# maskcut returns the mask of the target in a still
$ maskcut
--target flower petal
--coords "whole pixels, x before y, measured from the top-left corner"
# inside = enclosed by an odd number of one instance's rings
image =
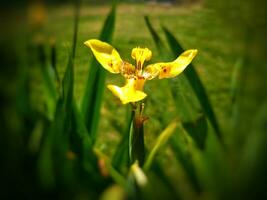
[[[123,104],[126,104],[130,102],[135,102],[139,101],[143,99],[147,96],[144,92],[135,89],[135,84],[136,84],[134,79],[129,79],[124,87],[119,87],[115,85],[107,85],[108,89],[110,89],[112,93],[120,99]]]
[[[166,78],[171,78],[176,76],[180,74],[191,62],[196,55],[197,54],[197,50],[195,49],[191,50],[188,50],[184,52],[175,60],[173,62],[159,63],[154,64],[154,67],[160,69],[159,75],[159,79]]]
[[[148,65],[143,71],[142,76],[147,80],[151,80],[155,78],[157,76],[158,76],[159,73],[161,68],[160,69],[160,65],[156,64],[150,64],[152,65]]]
[[[112,73],[118,73],[120,72],[120,68],[123,62],[118,52],[110,45],[109,44],[96,39],[91,39],[83,43],[91,49],[98,62],[107,70]]]

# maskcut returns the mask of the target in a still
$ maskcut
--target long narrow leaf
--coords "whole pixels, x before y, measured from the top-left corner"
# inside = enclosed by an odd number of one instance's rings
[[[119,170],[123,165],[124,163],[126,167],[127,166],[129,162],[129,150],[128,146],[129,142],[129,133],[131,128],[131,124],[134,116],[133,113],[134,115],[133,111],[130,115],[130,117],[128,116],[126,116],[127,123],[126,128],[123,134],[120,142],[116,150],[112,159],[112,165],[113,165],[115,169]]]
[[[155,145],[154,146],[150,152],[146,161],[144,165],[144,169],[148,171],[151,166],[153,161],[156,154],[162,146],[166,143],[176,128],[177,126],[177,122],[174,122],[169,125],[168,126],[159,136],[156,141]]]
[[[190,144],[187,144],[190,142],[184,140],[180,135],[182,131],[180,129],[183,129],[181,128],[180,128],[178,132],[178,135],[175,135],[170,142],[171,147],[173,151],[174,155],[183,167],[183,168],[187,175],[193,187],[196,191],[200,191],[200,185],[198,181],[196,172],[195,167],[190,154],[189,147]]]
[[[90,66],[91,66],[89,74],[86,85],[84,96],[83,96],[81,108],[84,120],[85,123],[88,130],[89,134],[91,134],[93,142],[95,141],[96,137],[97,128],[99,120],[100,114],[100,110],[102,99],[104,88],[106,72],[99,65],[96,61],[95,59],[94,59]],[[113,32],[115,24],[115,7],[114,5],[106,20],[104,24],[100,35],[100,39],[104,41],[110,42]]]
[[[123,187],[127,186],[126,185],[126,179],[117,171],[113,167],[111,164],[111,162],[107,155],[106,155],[99,150],[98,149],[94,149],[95,154],[99,157],[99,159],[103,160],[105,163],[105,167],[107,167],[108,171],[108,172],[112,177],[116,183],[121,185]]]
[[[209,119],[218,137],[221,138],[221,134],[219,126],[214,112],[211,104],[204,86],[203,85],[193,65],[191,63],[190,65],[184,72],[186,77],[190,83],[201,105],[203,110]],[[180,54],[185,51],[184,50],[178,41],[173,35],[167,28],[163,27],[164,32],[172,51],[175,56],[176,56]]]
[[[203,148],[207,133],[205,127],[206,117],[201,114],[202,110],[194,93],[190,84],[183,74],[178,77],[179,78],[171,79],[170,78],[168,87],[170,88],[172,95],[175,101],[176,108],[178,112],[178,115],[182,123],[182,126],[179,126],[179,130],[182,129],[194,138],[195,141],[202,150]],[[188,146],[181,141],[183,141],[179,135],[175,134],[170,141],[171,147],[177,160],[180,164],[185,172],[193,187],[195,191],[199,192],[201,190],[199,182],[196,174],[196,170],[193,162],[190,155],[188,153]],[[159,55],[164,59],[167,55],[168,51],[166,47],[162,44],[161,39],[156,39],[160,37],[151,24],[148,17],[146,19],[149,23],[149,30],[156,45],[160,48],[162,53]],[[185,131],[183,127],[187,129]]]
[[[188,132],[194,139],[200,148],[203,149],[205,144],[206,135],[206,116],[203,115],[204,112],[194,91],[190,83],[183,73],[176,78],[169,79],[169,85],[165,86],[171,89],[170,90],[176,106],[177,113],[184,127]],[[163,59],[167,57],[168,51],[161,41],[162,41],[160,37],[151,24],[148,17],[145,18],[150,32],[155,43],[158,48],[161,58]],[[201,118],[198,116],[203,116]]]
[[[71,160],[67,159],[66,155],[69,149],[69,134],[71,129],[72,123],[72,105],[73,99],[74,77],[74,63],[76,40],[78,28],[78,18],[76,15],[74,22],[74,36],[73,40],[71,53],[69,55],[67,67],[64,76],[62,83],[62,93],[59,98],[57,102],[55,111],[54,120],[48,125],[44,143],[41,153],[40,159],[41,167],[43,162],[46,162],[50,170],[50,177],[53,176],[53,179],[55,179],[63,184],[70,183],[73,177],[73,172],[71,169],[73,164]],[[51,186],[54,181],[51,178],[47,181]],[[77,15],[80,13],[75,9]],[[78,9],[78,7],[75,8]],[[53,175],[57,176],[55,177]]]
[[[155,43],[158,50],[160,54],[166,50],[166,49],[161,39],[155,30],[150,22],[149,18],[150,17],[146,16],[144,18],[147,26]]]
[[[55,75],[53,70],[51,66],[48,64],[47,59],[45,52],[45,48],[44,43],[40,43],[38,46],[39,61],[41,68],[41,73],[43,81],[43,84],[45,92],[45,97],[47,108],[47,112],[46,110],[47,116],[50,120],[53,120],[54,111],[55,111],[57,95],[55,83]]]

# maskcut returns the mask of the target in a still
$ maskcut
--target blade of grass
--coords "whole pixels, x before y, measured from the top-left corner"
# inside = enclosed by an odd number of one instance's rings
[[[100,108],[102,100],[104,88],[106,72],[101,68],[94,58],[90,66],[91,66],[87,81],[85,90],[82,101],[81,107],[83,118],[89,133],[91,135],[93,143],[95,142],[97,132],[97,128],[100,116]],[[111,40],[115,24],[115,20],[116,4],[112,8],[105,21],[100,35],[100,40],[110,42]]]

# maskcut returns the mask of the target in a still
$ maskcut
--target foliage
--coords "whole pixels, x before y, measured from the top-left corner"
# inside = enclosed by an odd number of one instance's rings
[[[62,53],[57,51],[55,42],[47,43],[34,32],[26,39],[27,48],[17,47],[18,55],[17,96],[10,103],[8,98],[3,102],[12,106],[4,115],[14,118],[10,126],[2,126],[6,129],[1,146],[3,154],[4,171],[11,172],[2,179],[8,183],[4,198],[12,198],[18,195],[22,198],[45,198],[49,197],[69,199],[176,199],[243,199],[250,198],[257,194],[266,196],[265,172],[266,166],[266,121],[267,117],[266,96],[262,91],[265,80],[266,70],[262,68],[264,57],[256,36],[252,34],[254,40],[244,41],[250,47],[255,44],[255,52],[248,48],[252,55],[242,53],[234,58],[235,62],[229,95],[230,109],[228,126],[221,126],[219,117],[216,112],[216,104],[212,104],[207,88],[196,63],[188,67],[183,75],[162,83],[169,101],[162,103],[154,99],[142,102],[136,110],[125,106],[125,118],[116,113],[111,114],[122,119],[124,124],[117,124],[116,120],[112,121],[113,126],[120,134],[120,140],[113,150],[106,152],[98,143],[102,141],[98,127],[103,121],[102,109],[105,102],[104,93],[106,74],[94,59],[90,63],[85,89],[80,103],[75,96],[75,87],[77,83],[75,68],[79,62],[78,39],[81,3],[77,0],[74,9],[73,39],[68,53],[68,58],[63,77],[59,74],[60,68],[56,58]],[[156,29],[149,16],[145,16],[145,23],[158,51],[159,60],[179,55],[184,49],[177,37],[175,32],[171,32],[167,24]],[[115,27],[117,6],[114,2],[103,24],[99,38],[104,41],[112,42]],[[146,108],[151,105],[161,120],[160,128],[149,129],[150,119],[136,126],[136,115],[145,112],[142,104],[146,102]],[[174,114],[159,109],[163,103],[173,106]],[[151,145],[146,145],[147,134],[153,135]],[[32,87],[32,77],[36,74],[36,86]],[[251,67],[256,64],[260,67],[256,70]],[[38,98],[33,95],[42,93]],[[162,39],[161,33],[165,36],[166,40]],[[156,107],[153,101],[160,103]],[[155,117],[151,116],[151,124]],[[249,101],[245,101],[247,96]],[[137,163],[135,158],[139,158]]]

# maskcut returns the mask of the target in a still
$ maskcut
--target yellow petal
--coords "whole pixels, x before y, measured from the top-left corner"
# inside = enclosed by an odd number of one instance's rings
[[[127,80],[126,85],[122,87],[119,87],[115,85],[107,85],[108,89],[110,89],[112,93],[120,99],[123,104],[126,104],[132,102],[136,102],[141,100],[145,98],[147,95],[143,92],[139,90],[136,90],[136,80],[132,79],[128,79],[130,80]]]
[[[155,64],[150,64],[152,65],[148,65],[143,71],[142,76],[147,80],[151,80],[157,76],[158,76],[159,73],[161,68],[160,67],[159,65]]]
[[[176,76],[183,72],[184,70],[191,62],[196,55],[197,54],[197,50],[195,49],[191,50],[188,50],[184,52],[175,60],[173,62],[161,63],[153,64],[160,68],[159,79],[166,78],[171,78]]]
[[[83,43],[91,49],[98,62],[107,70],[112,73],[118,73],[120,72],[120,68],[123,62],[118,52],[110,45],[109,44],[96,39],[91,39]]]

